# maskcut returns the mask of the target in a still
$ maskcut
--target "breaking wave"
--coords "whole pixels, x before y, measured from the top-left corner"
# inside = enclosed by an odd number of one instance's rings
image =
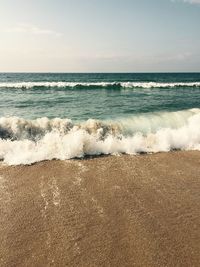
[[[128,118],[111,121],[100,121],[91,119],[81,123],[74,123],[68,119],[54,118],[56,119],[41,118],[34,120],[27,120],[16,117],[4,117],[0,118],[0,158],[6,163],[10,165],[29,164],[44,160],[58,159],[65,160],[73,158],[80,158],[89,155],[112,154],[124,153],[128,154],[166,152],[172,150],[200,150],[200,109],[190,109],[185,111],[142,114]]]
[[[47,88],[75,88],[79,87],[86,88],[104,88],[108,87],[115,88],[148,88],[146,89],[153,88],[164,88],[185,87],[200,87],[200,82],[179,82],[173,83],[151,82],[9,82],[0,82],[0,88],[4,88],[27,89],[42,87]]]

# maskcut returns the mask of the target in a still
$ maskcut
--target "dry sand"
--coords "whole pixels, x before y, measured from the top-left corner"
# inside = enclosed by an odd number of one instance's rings
[[[21,166],[11,167],[0,165],[0,266],[7,266],[87,266],[182,266],[200,266],[200,152],[173,152],[150,155],[132,156],[112,156],[81,160],[41,162],[31,166]]]

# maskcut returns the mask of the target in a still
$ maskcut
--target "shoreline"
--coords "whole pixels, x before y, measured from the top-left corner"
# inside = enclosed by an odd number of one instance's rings
[[[8,166],[0,162],[0,199],[2,204],[0,210],[0,265],[5,266],[141,266],[199,266],[200,262],[200,155],[199,151],[173,151],[173,152],[137,155],[103,156],[81,159],[62,161],[58,160],[44,161],[30,165]]]

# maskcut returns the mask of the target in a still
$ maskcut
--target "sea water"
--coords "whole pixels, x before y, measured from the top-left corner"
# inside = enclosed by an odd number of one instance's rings
[[[41,160],[62,159],[68,159],[87,155],[114,154],[124,153],[135,154],[143,152],[150,153],[165,151],[170,151],[175,149],[184,150],[200,150],[200,73],[141,73],[105,74],[101,73],[85,74],[23,73],[0,73],[0,158],[8,164],[30,164]]]

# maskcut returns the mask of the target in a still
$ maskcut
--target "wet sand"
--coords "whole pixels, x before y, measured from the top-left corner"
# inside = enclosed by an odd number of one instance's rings
[[[112,156],[81,160],[41,162],[31,166],[20,166],[10,167],[0,164],[0,266],[99,266],[200,266],[200,152],[173,152],[150,155],[132,156]]]

